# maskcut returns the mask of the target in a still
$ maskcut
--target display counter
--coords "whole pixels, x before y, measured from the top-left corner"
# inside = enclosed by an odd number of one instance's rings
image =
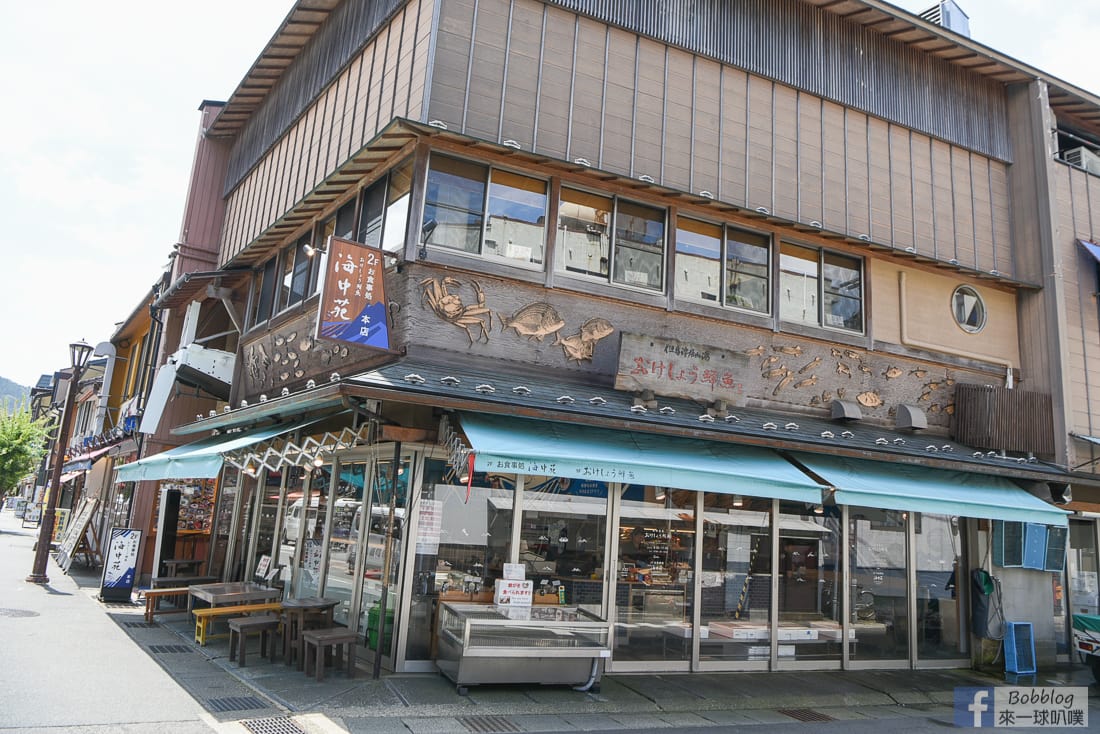
[[[611,655],[608,646],[609,624],[577,607],[551,606],[519,607],[461,603],[443,603],[440,607],[437,664],[441,672],[455,683],[461,695],[469,685],[504,683],[529,683],[547,685],[582,685],[592,681],[597,688],[605,659]]]

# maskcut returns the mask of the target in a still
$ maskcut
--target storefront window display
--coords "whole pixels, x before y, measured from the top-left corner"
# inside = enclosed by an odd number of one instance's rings
[[[208,565],[208,575],[220,577],[224,569],[232,528],[232,517],[240,489],[241,475],[237,469],[227,465],[223,470],[221,479],[222,487],[215,512],[215,520],[213,526],[210,555]]]
[[[906,521],[907,512],[849,506],[849,621],[853,632],[850,641],[850,655],[852,661],[907,661],[909,656]]]
[[[628,487],[623,494],[618,532],[618,575],[615,594],[616,614],[614,659],[618,661],[685,661],[691,658],[692,614],[694,599],[695,493],[655,487]]]
[[[603,578],[607,545],[606,531],[609,484],[540,476],[526,476],[525,481],[518,559],[524,566],[526,578],[532,581],[535,603],[559,603],[578,607],[601,619],[606,619]]]
[[[701,629],[707,629],[700,637],[700,661],[745,661],[762,659],[760,646],[767,646],[771,637],[770,609],[771,569],[766,560],[770,554],[771,518],[771,500],[750,498],[737,495],[706,493],[704,497],[704,516],[700,579]]]
[[[336,499],[334,504],[331,531],[329,538],[327,572],[325,576],[324,598],[339,600],[339,604],[334,611],[334,619],[338,624],[348,625],[351,613],[352,598],[358,529],[362,519],[365,484],[366,463],[360,462],[339,465],[339,479],[336,486]]]
[[[284,524],[284,534],[295,539],[294,584],[293,596],[297,598],[319,596],[324,552],[323,538],[325,519],[328,511],[331,476],[331,465],[306,469],[301,497],[290,504]]]
[[[411,602],[409,615],[406,660],[411,661],[429,661],[434,659],[436,646],[435,633],[440,599],[461,602],[491,600],[495,582],[503,576],[503,565],[508,559],[511,534],[515,481],[513,476],[475,474],[469,488],[450,473],[442,460],[426,459],[424,466],[423,489],[413,509],[416,514]]]
[[[368,647],[375,649],[381,641],[382,654],[388,657],[393,653],[394,635],[379,635],[380,629],[391,630],[395,619],[400,619],[398,583],[403,562],[403,540],[406,536],[409,483],[412,472],[412,456],[404,453],[396,465],[392,459],[374,461],[367,469],[368,502],[371,506],[370,523],[366,538],[359,539],[356,563],[364,577],[361,595],[359,629],[366,629]],[[380,624],[382,591],[384,581],[386,593],[385,625]],[[387,534],[389,538],[389,577],[384,579],[387,548]],[[367,523],[367,518],[363,517],[360,522]]]
[[[961,567],[962,559],[962,538],[958,517],[923,513],[913,513],[916,558],[917,616],[915,621],[917,633],[917,652],[920,659],[955,659],[965,655],[966,636],[961,627],[961,609],[957,585],[957,577],[967,578]]]
[[[775,632],[779,661],[842,660],[842,585],[840,557],[841,513],[838,507],[785,501],[779,503],[778,574],[778,628]]]

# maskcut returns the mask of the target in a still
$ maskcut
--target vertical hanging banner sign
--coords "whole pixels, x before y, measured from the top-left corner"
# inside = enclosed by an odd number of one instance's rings
[[[104,560],[100,597],[102,601],[130,601],[136,575],[137,559],[141,541],[141,532],[138,528],[111,528],[111,535],[107,554]]]
[[[317,337],[386,350],[390,349],[389,331],[383,282],[384,256],[382,250],[340,238],[330,237],[328,241],[320,306],[318,313]]]

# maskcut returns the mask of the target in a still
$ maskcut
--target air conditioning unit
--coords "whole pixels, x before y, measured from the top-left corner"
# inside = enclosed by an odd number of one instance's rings
[[[1067,163],[1084,169],[1090,173],[1100,176],[1100,155],[1098,155],[1084,146],[1064,151],[1063,158]]]

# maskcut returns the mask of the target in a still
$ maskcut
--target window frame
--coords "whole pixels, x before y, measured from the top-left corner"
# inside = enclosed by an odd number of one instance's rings
[[[525,170],[516,170],[486,162],[473,160],[442,151],[433,150],[430,154],[423,181],[424,197],[419,219],[422,232],[427,222],[429,207],[440,207],[439,203],[431,200],[428,195],[429,181],[433,170],[431,161],[437,157],[484,168],[483,186],[479,216],[480,221],[477,252],[425,241],[421,235],[421,246],[436,252],[477,259],[535,272],[545,272],[549,237],[549,215],[552,191],[551,181]],[[540,261],[522,260],[488,251],[487,243],[490,218],[490,206],[493,201],[494,176],[497,172],[538,182],[543,185],[542,234],[540,244],[542,257]],[[464,210],[471,214],[474,210]]]
[[[952,319],[956,326],[969,335],[974,335],[982,332],[988,323],[989,315],[988,307],[984,298],[974,286],[965,283],[957,285],[952,291],[949,303]],[[967,291],[976,299],[976,303],[980,306],[981,320],[977,326],[969,326],[962,321],[956,308],[956,302],[961,291]]]
[[[562,231],[562,220],[563,198],[568,190],[582,195],[596,196],[610,201],[609,220],[604,226],[607,239],[607,275],[569,268],[561,250],[568,247],[564,237],[559,235],[556,244],[555,272],[565,277],[603,284],[616,288],[638,293],[667,296],[669,280],[668,265],[669,255],[670,207],[616,194],[563,183],[558,190],[557,217],[553,225],[558,232]],[[620,203],[663,213],[661,220],[662,230],[659,263],[660,271],[658,287],[640,286],[616,279],[616,260],[618,256]],[[634,249],[632,245],[622,245]]]
[[[688,302],[712,308],[763,317],[771,317],[775,311],[776,293],[774,268],[777,237],[773,233],[759,231],[722,221],[715,221],[696,216],[678,214],[672,258],[674,272],[679,272],[680,233],[683,229],[682,223],[686,221],[717,228],[719,232],[718,257],[714,264],[719,269],[715,300],[683,294],[678,286],[673,291],[675,300]],[[762,238],[766,243],[761,247],[767,252],[767,261],[764,266],[764,290],[766,302],[763,310],[737,305],[730,302],[729,281],[730,240],[757,247],[762,245],[743,242],[732,237],[730,233],[741,233],[749,236]],[[749,277],[756,279],[762,277],[752,272]]]
[[[865,336],[867,332],[866,258],[838,250],[783,238],[776,241],[775,245],[777,257],[775,258],[773,296],[776,300],[775,318],[780,326],[786,324],[804,328],[819,329],[856,336]],[[816,306],[817,317],[815,323],[784,318],[780,304],[782,283],[784,245],[816,253],[815,265],[817,269]],[[841,297],[857,301],[859,305],[859,315],[860,327],[856,329],[826,323],[825,304],[828,291],[825,277],[826,257],[831,256],[851,260],[857,267],[859,278],[859,293],[857,297],[840,294]]]

